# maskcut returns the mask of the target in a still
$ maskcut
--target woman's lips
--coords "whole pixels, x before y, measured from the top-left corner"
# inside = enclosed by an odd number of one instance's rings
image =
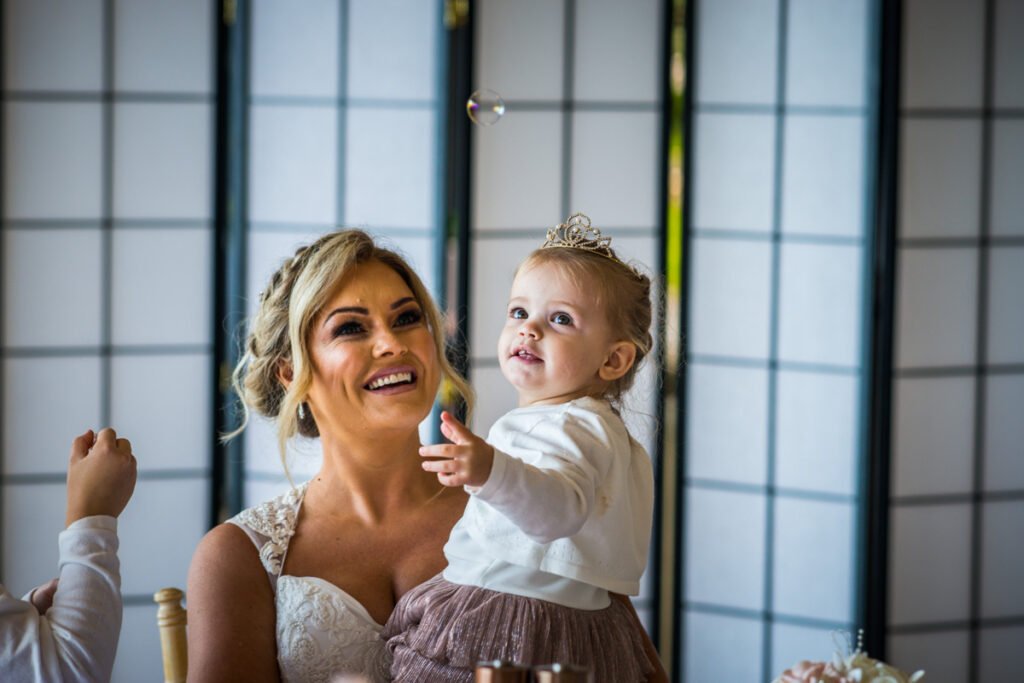
[[[413,368],[406,366],[383,369],[374,374],[368,382],[364,385],[364,389],[376,393],[391,394],[409,390],[417,384],[417,376]]]

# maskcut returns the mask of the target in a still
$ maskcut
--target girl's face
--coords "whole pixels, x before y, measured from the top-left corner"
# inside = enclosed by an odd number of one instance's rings
[[[542,263],[519,271],[512,285],[505,324],[498,341],[498,357],[503,376],[519,390],[519,406],[562,403],[586,395],[600,395],[606,382],[600,375],[613,346],[614,339],[604,311],[600,309],[592,287],[586,282],[575,283],[554,264]]]
[[[372,434],[392,430],[414,430],[429,413],[438,389],[440,375],[435,344],[424,315],[411,290],[395,271],[383,263],[372,261],[357,266],[343,282],[314,321],[309,342],[313,377],[307,398],[321,434],[363,432]]]

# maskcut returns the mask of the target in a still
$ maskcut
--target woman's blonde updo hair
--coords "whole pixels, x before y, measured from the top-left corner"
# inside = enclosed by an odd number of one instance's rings
[[[241,400],[244,414],[241,426],[223,438],[229,439],[243,432],[252,410],[276,421],[280,454],[286,471],[285,444],[296,433],[309,437],[319,436],[319,430],[308,407],[303,410],[303,418],[299,418],[299,407],[304,401],[312,381],[312,369],[308,346],[309,333],[317,316],[328,302],[342,280],[358,265],[375,261],[392,268],[407,285],[421,308],[435,343],[436,357],[442,376],[471,408],[473,397],[472,390],[447,359],[441,316],[429,293],[416,273],[399,254],[376,244],[371,236],[361,230],[340,230],[323,236],[311,244],[301,248],[275,272],[261,295],[258,309],[252,320],[243,355],[232,375],[232,383]],[[280,378],[282,373],[290,370],[291,382],[287,390]]]
[[[542,248],[532,252],[517,269],[517,273],[545,264],[555,265],[583,290],[592,292],[598,306],[604,314],[616,339],[631,342],[636,348],[635,361],[625,374],[607,385],[602,397],[621,407],[623,395],[633,386],[638,368],[653,348],[652,325],[651,279],[618,259],[609,247],[612,258],[594,252],[576,248]]]

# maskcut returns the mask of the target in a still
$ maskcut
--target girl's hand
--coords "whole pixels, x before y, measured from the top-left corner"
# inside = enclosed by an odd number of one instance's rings
[[[470,486],[478,487],[483,485],[490,475],[495,451],[488,443],[474,434],[447,411],[441,413],[441,433],[453,443],[423,446],[418,450],[422,457],[431,459],[423,461],[422,466],[424,470],[436,473],[441,484],[451,487]]]

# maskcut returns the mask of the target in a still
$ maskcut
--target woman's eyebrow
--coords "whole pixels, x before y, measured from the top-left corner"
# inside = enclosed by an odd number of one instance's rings
[[[407,303],[416,301],[414,297],[410,296],[408,297],[404,297],[398,300],[391,304],[391,311],[399,308]]]
[[[333,310],[328,314],[324,321],[323,326],[326,326],[330,319],[336,314],[349,313],[356,313],[364,316],[369,315],[369,311],[366,307],[350,306],[348,307],[340,307]]]

